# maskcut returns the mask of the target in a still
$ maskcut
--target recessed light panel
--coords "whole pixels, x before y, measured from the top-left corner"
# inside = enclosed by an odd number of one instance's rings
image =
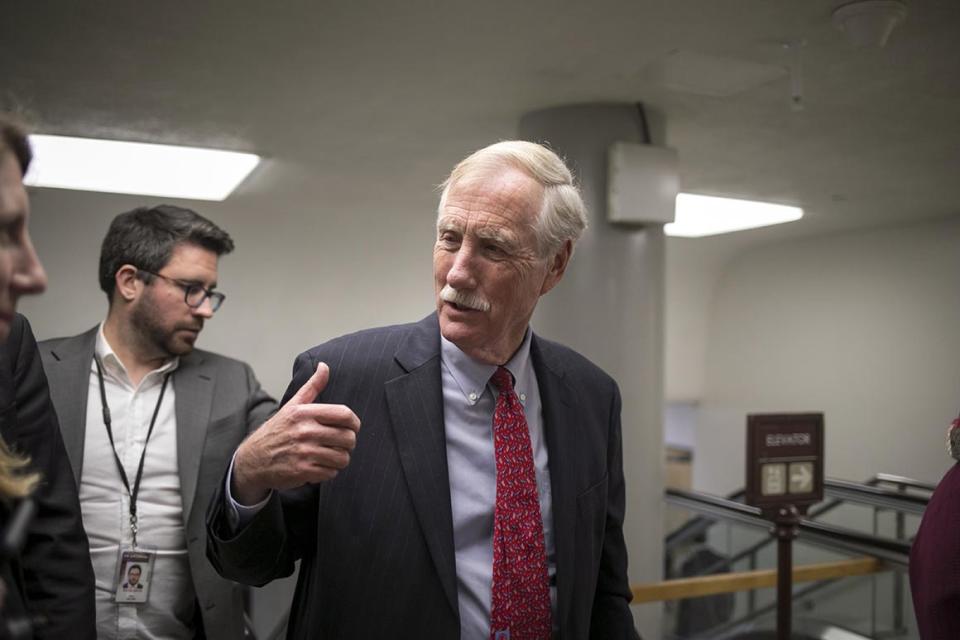
[[[754,201],[681,193],[677,195],[675,222],[666,224],[663,229],[667,235],[681,237],[699,237],[726,233],[795,221],[803,217],[803,210],[798,207]]]
[[[202,200],[223,201],[259,163],[260,158],[253,154],[178,146],[44,135],[30,135],[30,141],[34,154],[34,160],[24,180],[25,184],[32,186]]]

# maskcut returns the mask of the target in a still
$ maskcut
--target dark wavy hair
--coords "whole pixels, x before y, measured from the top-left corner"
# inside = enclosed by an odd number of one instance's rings
[[[219,256],[229,253],[234,249],[234,244],[228,233],[193,210],[165,204],[152,207],[142,207],[120,214],[114,218],[102,243],[99,267],[99,284],[112,304],[115,287],[115,275],[122,266],[129,264],[143,270],[138,276],[149,283],[154,276],[144,272],[158,272],[168,263],[176,246],[182,244],[192,244],[214,252]]]

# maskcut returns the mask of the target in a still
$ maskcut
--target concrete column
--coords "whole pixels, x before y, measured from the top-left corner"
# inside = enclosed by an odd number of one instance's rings
[[[623,398],[623,445],[627,503],[625,534],[629,555],[631,584],[661,580],[663,561],[663,440],[662,417],[663,380],[664,238],[661,224],[629,229],[606,222],[607,149],[614,141],[643,142],[643,127],[636,105],[605,104],[558,107],[529,113],[520,120],[519,138],[547,143],[567,161],[578,178],[590,216],[589,227],[577,245],[573,259],[561,283],[539,302],[533,324],[537,333],[569,345],[599,365],[618,381]],[[647,639],[660,638],[660,605],[632,606],[640,634]],[[660,122],[655,113],[652,122]]]

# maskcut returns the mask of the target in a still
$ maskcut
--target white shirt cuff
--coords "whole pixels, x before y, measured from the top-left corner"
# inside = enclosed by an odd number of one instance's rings
[[[250,506],[240,504],[232,497],[231,487],[232,475],[235,462],[235,452],[226,475],[225,494],[227,501],[227,517],[228,523],[233,533],[236,533],[247,525],[267,503],[273,494],[272,489],[262,501]]]

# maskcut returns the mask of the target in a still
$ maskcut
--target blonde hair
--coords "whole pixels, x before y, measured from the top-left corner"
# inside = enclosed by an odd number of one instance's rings
[[[23,470],[30,464],[30,458],[26,456],[20,456],[10,450],[6,443],[0,438],[0,498],[5,499],[25,497],[32,492],[40,480],[40,473],[24,473]]]

